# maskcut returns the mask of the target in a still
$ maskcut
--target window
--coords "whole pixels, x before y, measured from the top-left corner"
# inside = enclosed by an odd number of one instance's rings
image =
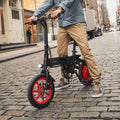
[[[37,27],[38,33],[38,42],[45,40],[44,39],[44,29],[42,25],[40,24],[39,23]]]
[[[3,10],[0,10],[0,20],[1,28],[2,32],[1,30],[2,34],[5,34],[4,23],[4,21]]]
[[[16,7],[17,0],[9,0],[9,6],[12,7]]]
[[[0,0],[0,7],[4,6],[3,5],[3,0]]]
[[[12,18],[15,19],[19,19],[19,11],[13,10],[12,11]]]

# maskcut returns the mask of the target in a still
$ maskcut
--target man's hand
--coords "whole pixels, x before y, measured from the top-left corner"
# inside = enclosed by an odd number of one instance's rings
[[[63,12],[63,10],[60,6],[59,8],[51,13],[51,18],[54,19],[58,18],[58,15]]]
[[[31,23],[36,17],[37,16],[32,16],[26,21],[29,23]]]

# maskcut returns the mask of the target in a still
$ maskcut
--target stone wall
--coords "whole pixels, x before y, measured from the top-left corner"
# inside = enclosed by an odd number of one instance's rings
[[[16,6],[10,6],[9,0],[5,0],[3,3],[4,20],[5,33],[4,35],[0,34],[0,43],[3,44],[19,43],[25,42],[24,39],[24,35],[23,22],[22,9],[21,0],[16,0]]]

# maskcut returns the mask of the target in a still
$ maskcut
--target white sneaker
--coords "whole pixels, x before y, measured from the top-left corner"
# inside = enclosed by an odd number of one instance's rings
[[[102,96],[104,91],[104,87],[102,86],[100,82],[94,82],[93,90],[92,91],[91,96],[94,97],[101,97]]]

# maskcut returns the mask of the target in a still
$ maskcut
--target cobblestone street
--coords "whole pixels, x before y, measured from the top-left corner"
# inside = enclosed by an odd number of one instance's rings
[[[43,58],[44,52],[40,52],[35,54],[23,57],[6,62],[0,63],[0,120],[120,120],[120,32],[111,32],[109,33],[104,33],[104,35],[90,40],[89,44],[96,59],[99,65],[102,75],[102,81],[104,85],[104,95],[100,98],[91,98],[90,92],[92,87],[86,87],[81,84],[76,76],[72,78],[74,79],[69,83],[71,84],[69,88],[56,91],[53,99],[49,106],[41,110],[36,108],[32,107],[28,100],[27,95],[28,84],[29,84],[32,78],[39,74],[38,64],[43,62]],[[60,68],[53,68],[49,71],[51,71],[51,75],[55,78],[56,82],[60,79]],[[52,51],[53,56],[57,55],[57,50],[55,47]],[[69,54],[71,50],[69,46]]]

